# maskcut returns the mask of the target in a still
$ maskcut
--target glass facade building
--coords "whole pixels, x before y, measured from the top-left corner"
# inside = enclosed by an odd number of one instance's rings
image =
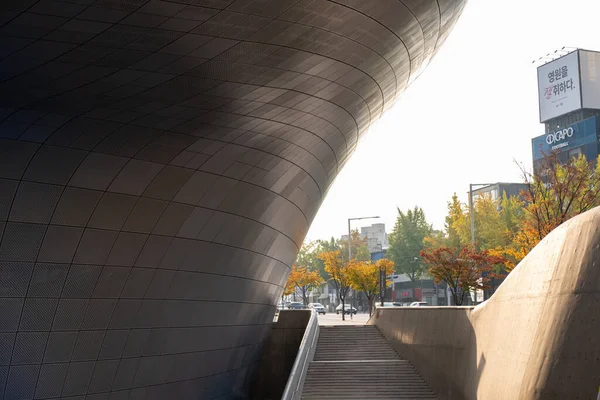
[[[565,163],[572,157],[583,155],[589,160],[596,160],[599,153],[598,120],[598,116],[591,116],[580,121],[572,123],[563,127],[557,124],[548,123],[547,126],[554,127],[554,129],[548,129],[545,134],[532,139],[532,151],[534,170],[538,171],[541,167],[544,157],[554,153],[560,162]]]

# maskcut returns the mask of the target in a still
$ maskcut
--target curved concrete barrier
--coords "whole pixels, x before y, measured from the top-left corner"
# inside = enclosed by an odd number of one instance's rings
[[[495,400],[534,399],[592,399],[596,397],[600,381],[600,206],[566,222],[551,233],[517,266],[490,300],[476,307],[444,307],[381,309],[369,323],[376,325],[402,356],[410,361],[442,399],[491,399]]]

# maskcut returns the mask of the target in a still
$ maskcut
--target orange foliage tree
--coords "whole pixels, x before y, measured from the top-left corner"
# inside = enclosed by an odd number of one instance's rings
[[[351,287],[351,282],[349,272],[348,263],[344,263],[340,253],[340,251],[327,251],[319,254],[319,258],[323,260],[324,264],[324,269],[329,275],[336,288],[337,294],[342,304],[342,320],[345,320],[345,300]]]
[[[300,296],[305,305],[308,304],[308,295],[311,290],[319,286],[323,281],[318,272],[319,271],[312,271],[305,267],[300,267],[294,264],[291,271],[283,293],[285,295],[293,294],[295,299],[296,293]]]
[[[560,163],[555,153],[545,156],[538,174],[530,174],[522,171],[529,188],[524,194],[525,202],[529,204],[526,209],[530,217],[528,220],[531,228],[539,240],[543,239],[549,232],[567,220],[600,204],[600,163],[595,166],[582,155],[572,159],[566,164]]]
[[[494,269],[496,265],[505,263],[504,258],[499,256],[491,255],[487,250],[479,251],[468,245],[457,249],[453,249],[448,247],[442,247],[434,249],[428,249],[421,251],[421,256],[425,264],[429,266],[429,273],[433,276],[436,283],[442,281],[446,282],[451,291],[452,296],[456,305],[462,305],[467,298],[467,294],[473,290],[479,289],[484,290],[489,288],[488,284],[491,278],[495,276]]]
[[[317,271],[310,270],[305,267],[301,267],[294,265],[292,271],[293,278],[296,289],[302,300],[305,305],[308,305],[309,296],[309,292],[313,289],[318,287],[323,281],[323,280]]]
[[[284,296],[288,296],[294,294],[295,296],[296,284],[297,279],[294,267],[292,267],[292,269],[290,273],[282,294],[281,302],[283,306],[284,300]]]
[[[394,272],[394,263],[387,259],[382,259],[374,263],[370,261],[358,261],[354,260],[347,266],[351,287],[355,290],[362,291],[367,299],[369,307],[369,314],[372,315],[373,306],[373,302],[376,296],[379,294],[380,274],[381,269],[385,270],[386,277]]]
[[[545,156],[536,173],[532,174],[521,168],[524,179],[529,188],[521,193],[523,199],[525,214],[518,229],[511,238],[510,244],[494,249],[493,254],[504,256],[507,270],[512,270],[547,234],[567,220],[594,207],[600,205],[600,163],[591,163],[583,156],[570,159],[566,164],[560,162],[555,152]]]

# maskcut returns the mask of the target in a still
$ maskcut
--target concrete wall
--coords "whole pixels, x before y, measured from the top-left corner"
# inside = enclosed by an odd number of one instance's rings
[[[508,277],[491,299],[476,307],[402,308],[380,310],[370,322],[378,327],[402,356],[411,361],[442,399],[491,399],[495,400],[534,399],[595,399],[600,385],[600,207],[566,222],[550,234],[530,253]]]
[[[260,363],[260,367],[252,388],[251,398],[259,400],[279,400],[282,396],[296,357],[301,342],[311,315],[311,310],[281,310],[277,322],[273,324],[269,337],[264,346]]]

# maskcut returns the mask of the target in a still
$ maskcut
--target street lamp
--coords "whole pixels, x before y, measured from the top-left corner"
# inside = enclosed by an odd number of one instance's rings
[[[374,216],[370,217],[362,217],[348,218],[348,260],[350,263],[351,257],[351,221],[354,220],[372,219],[376,219],[381,218],[378,216]],[[356,294],[353,290],[353,300],[355,299],[356,295]],[[382,306],[383,304],[383,299],[382,301]],[[344,310],[342,310],[343,314]]]
[[[377,216],[373,216],[371,217],[362,217],[352,218],[348,218],[348,246],[349,262],[351,259],[351,221],[354,220],[373,219],[377,219],[381,217]]]

